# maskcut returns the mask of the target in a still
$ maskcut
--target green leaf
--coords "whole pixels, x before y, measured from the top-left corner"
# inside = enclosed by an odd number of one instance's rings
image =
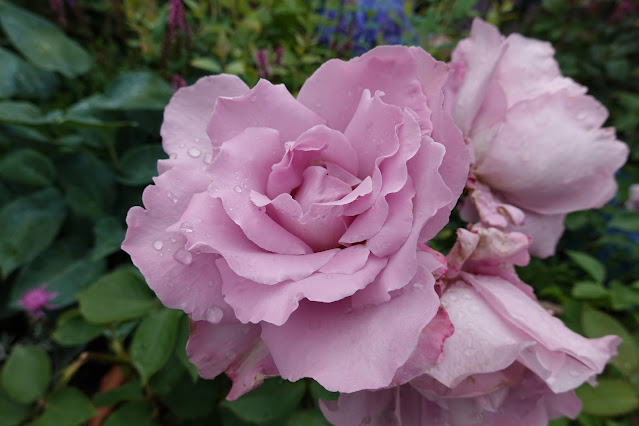
[[[21,53],[32,63],[45,70],[57,71],[70,78],[84,73],[90,69],[92,61],[89,55],[79,44],[65,36],[58,27],[46,20],[23,9],[17,7],[4,0],[0,0],[0,22],[7,36],[16,48]]]
[[[19,149],[9,152],[0,162],[0,176],[8,181],[36,187],[49,186],[56,175],[53,163],[45,156],[37,151],[30,149]]]
[[[123,156],[120,162],[120,174],[118,181],[127,185],[147,185],[152,183],[152,177],[158,175],[157,166],[158,159],[164,159],[169,158],[162,149],[161,145],[157,144],[152,145],[144,145],[135,147],[127,151]]]
[[[147,382],[150,377],[164,366],[173,352],[176,340],[178,327],[181,316],[181,311],[166,309],[163,308],[147,316],[142,322],[135,333],[133,339],[131,346],[131,359],[133,364],[139,372],[143,382]]]
[[[81,313],[89,322],[102,324],[133,319],[143,316],[157,305],[157,301],[139,274],[128,268],[122,268],[102,277],[86,289],[79,293],[77,297]]]
[[[94,227],[95,242],[95,246],[92,252],[91,258],[95,260],[103,258],[119,251],[125,236],[125,231],[120,221],[114,217],[110,216],[105,216],[98,220]]]
[[[210,380],[205,380],[201,379],[194,383],[185,373],[168,394],[163,396],[162,399],[169,409],[182,421],[186,420],[206,417],[212,412],[215,407],[211,402],[216,400],[219,391],[217,382]]]
[[[96,406],[106,407],[111,406],[123,401],[142,401],[144,398],[141,385],[139,381],[135,380],[125,384],[119,387],[105,392],[99,393],[94,397],[93,401]]]
[[[632,387],[627,383],[621,380],[604,378],[598,378],[598,385],[594,388],[587,384],[582,386],[576,390],[577,395],[583,400],[583,411],[588,414],[599,416],[617,416],[629,413],[639,407],[639,401]]]
[[[617,212],[612,219],[609,224],[610,227],[624,231],[639,231],[639,213],[633,211]]]
[[[87,396],[76,388],[70,387],[64,387],[53,392],[48,399],[43,415],[38,418],[33,424],[37,426],[75,426],[81,424],[96,414]]]
[[[29,102],[19,101],[0,101],[0,123],[24,125],[29,126],[46,124],[49,122],[42,114],[41,110],[35,105]]]
[[[222,72],[222,67],[218,61],[212,58],[202,57],[198,57],[200,58],[195,58],[190,61],[190,65],[195,68],[201,69],[212,73],[217,74]]]
[[[606,274],[605,268],[603,264],[593,257],[585,253],[567,250],[566,252],[571,258],[577,264],[593,278],[596,282],[600,283],[604,282]]]
[[[152,426],[157,424],[153,419],[153,408],[145,401],[133,401],[125,404],[119,408],[109,416],[103,424],[103,426]]]
[[[633,338],[623,325],[612,317],[604,313],[585,305],[582,310],[582,326],[585,335],[590,338],[596,338],[608,335],[616,335],[622,338],[622,342],[618,347],[618,356],[611,360],[611,364],[620,370],[624,375],[628,376],[635,372],[639,367],[639,348]]]
[[[176,341],[175,354],[190,375],[193,382],[194,382],[198,379],[199,375],[197,367],[190,362],[186,352],[186,345],[189,338],[189,318],[183,314],[178,327],[178,332]]]
[[[57,342],[63,345],[79,345],[87,343],[101,335],[105,328],[105,326],[88,323],[81,315],[78,309],[73,309],[66,312],[59,317],[57,323],[57,327],[52,336]]]
[[[57,240],[40,255],[26,266],[21,269],[11,288],[9,299],[10,304],[17,308],[17,303],[25,292],[44,283],[48,283],[47,290],[59,294],[51,301],[56,307],[63,307],[76,302],[75,294],[89,285],[100,277],[106,268],[106,263],[102,260],[94,261],[84,256],[87,250],[86,246],[75,238],[70,238]]]
[[[608,293],[607,289],[600,285],[600,284],[588,281],[577,282],[573,287],[571,293],[574,298],[579,299],[598,299],[607,297]]]
[[[610,289],[611,299],[613,309],[618,310],[624,310],[630,308],[634,306],[639,306],[639,291],[623,284],[617,281],[613,281],[610,285]]]
[[[272,378],[264,381],[262,385],[256,389],[244,395],[235,401],[231,402],[227,401],[222,401],[221,406],[228,408],[240,419],[258,424],[281,418],[289,414],[297,407],[304,395],[306,390],[306,385],[304,381],[300,381],[292,383],[279,378]]]
[[[0,413],[3,413],[0,417],[0,426],[15,426],[22,422],[26,418],[28,417],[32,410],[30,406],[19,403],[11,399],[6,393],[6,392],[2,386],[0,386]]]
[[[3,207],[0,211],[0,257],[0,270],[5,278],[18,267],[32,260],[51,244],[61,225],[66,215],[66,207],[58,192],[53,189],[49,188],[24,197],[19,198]]]
[[[324,417],[320,410],[296,410],[289,418],[285,426],[329,426],[331,425]]]
[[[96,97],[92,100],[93,107],[105,109],[122,110],[151,110],[156,109],[161,110],[165,108],[173,94],[170,85],[154,73],[142,71],[123,73],[112,81],[108,86],[104,95]]]
[[[96,220],[110,210],[115,198],[115,183],[113,174],[110,167],[89,151],[83,150],[74,154],[58,158],[56,162],[60,182],[64,189],[67,201],[73,210],[79,214]]]
[[[310,392],[315,404],[317,405],[319,399],[326,400],[336,400],[339,396],[339,392],[333,392],[329,391],[322,387],[319,383],[313,380],[309,384],[309,388]]]
[[[45,351],[35,346],[18,344],[13,347],[9,356],[2,370],[2,385],[9,396],[16,401],[21,403],[28,404],[34,402],[43,396],[49,384],[51,377],[51,363]]]
[[[0,98],[8,98],[16,95],[22,98],[32,98],[45,99],[49,97],[57,84],[57,79],[55,74],[51,72],[40,70],[36,68],[8,50],[0,48],[0,76]]]
[[[149,385],[153,393],[157,395],[162,396],[169,394],[183,377],[185,371],[183,366],[176,356],[173,354],[164,366],[158,372],[153,375],[149,381]]]

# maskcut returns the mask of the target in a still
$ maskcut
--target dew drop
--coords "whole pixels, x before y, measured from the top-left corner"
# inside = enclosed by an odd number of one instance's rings
[[[242,188],[238,185],[237,184],[234,188],[234,191],[238,193],[241,193],[242,192]]]
[[[173,196],[172,192],[168,191],[166,194],[168,198],[172,198]]]
[[[210,306],[205,312],[205,316],[207,321],[211,323],[216,324],[220,322],[223,316],[223,312],[221,308],[217,306]]]
[[[156,240],[153,244],[153,248],[156,250],[161,250],[163,246],[163,242],[160,240]]]
[[[196,158],[200,156],[201,155],[201,151],[197,148],[196,147],[192,147],[187,151],[190,156]]]
[[[570,370],[569,372],[570,376],[574,377],[578,377],[580,374],[580,372],[576,370]]]
[[[581,121],[585,120],[587,116],[586,113],[582,112],[577,115],[577,119]]]
[[[171,153],[169,156],[170,159],[176,159],[177,157],[177,153]]]
[[[171,243],[175,243],[176,241],[176,239],[172,237],[173,238],[170,238]]]
[[[175,260],[185,265],[190,265],[192,262],[192,256],[191,252],[183,248],[182,248],[175,252],[173,256]]]
[[[184,222],[180,225],[180,229],[187,233],[189,233],[193,232],[193,224],[189,222]]]
[[[201,138],[198,137],[194,138],[194,142],[197,143],[201,142],[200,141],[200,139]]]
[[[212,154],[209,153],[205,155],[203,159],[206,164],[210,164],[212,160]]]
[[[213,281],[208,281],[208,286],[211,287],[213,286]]]
[[[175,283],[174,282],[170,282],[169,285],[169,287],[173,288],[175,285]]]

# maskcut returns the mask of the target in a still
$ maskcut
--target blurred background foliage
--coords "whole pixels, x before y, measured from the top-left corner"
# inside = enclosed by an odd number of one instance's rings
[[[585,86],[611,111],[608,124],[617,128],[619,137],[631,146],[631,160],[618,174],[619,193],[604,209],[571,214],[556,256],[519,269],[522,279],[533,285],[542,303],[574,330],[590,337],[616,333],[624,338],[619,354],[600,379],[598,388],[585,385],[577,391],[584,402],[584,411],[577,421],[557,420],[554,425],[614,426],[639,424],[639,213],[625,209],[629,185],[639,181],[639,4],[635,1],[560,0],[526,1],[457,0],[453,1],[198,0],[0,0],[0,349],[0,426],[51,425],[327,425],[318,409],[318,398],[336,398],[310,379],[294,383],[274,379],[235,402],[223,401],[231,383],[224,376],[212,381],[201,380],[184,354],[189,324],[183,313],[163,308],[120,247],[125,231],[125,214],[132,205],[140,205],[142,191],[156,173],[156,160],[165,157],[158,136],[164,107],[175,89],[209,74],[225,72],[239,75],[251,86],[261,77],[287,86],[295,95],[307,77],[329,58],[350,58],[379,44],[398,43],[422,46],[440,60],[447,60],[457,41],[467,35],[472,17],[482,16],[506,33],[515,31],[553,43],[563,72]],[[442,250],[450,246],[456,226],[465,226],[456,218],[431,244]]]

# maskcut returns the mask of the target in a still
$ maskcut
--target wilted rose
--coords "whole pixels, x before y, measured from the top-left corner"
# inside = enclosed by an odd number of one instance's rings
[[[476,225],[470,230],[458,229],[458,240],[448,256],[448,272],[441,282],[443,307],[439,329],[444,331],[446,320],[454,330],[445,341],[439,362],[420,376],[399,387],[341,395],[338,401],[323,403],[323,411],[329,421],[338,426],[347,426],[360,424],[409,426],[416,425],[475,425],[546,424],[552,419],[565,416],[575,418],[582,407],[573,390],[586,381],[592,382],[614,355],[620,340],[617,336],[587,339],[573,332],[538,303],[530,287],[518,279],[512,264],[527,265],[529,237],[517,232],[506,232]]]
[[[453,117],[465,136],[473,145],[475,158],[470,185],[470,200],[480,219],[485,224],[529,233],[532,237],[531,253],[543,257],[553,254],[558,240],[563,232],[563,222],[567,213],[601,206],[613,197],[616,191],[615,172],[626,162],[628,147],[616,139],[614,129],[601,127],[608,115],[604,106],[586,93],[586,88],[561,75],[551,44],[513,34],[504,38],[496,28],[479,19],[474,20],[470,38],[462,40],[453,52],[451,65],[455,71],[446,89],[454,96]],[[466,210],[467,219],[472,219]]]

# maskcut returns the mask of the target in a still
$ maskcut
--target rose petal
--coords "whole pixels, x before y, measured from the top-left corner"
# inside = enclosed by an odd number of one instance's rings
[[[291,255],[275,254],[265,251],[247,239],[242,231],[227,215],[219,199],[211,197],[204,193],[193,196],[191,202],[178,223],[172,226],[172,230],[180,230],[187,239],[187,249],[218,253],[225,259],[231,269],[238,275],[253,281],[265,284],[275,284],[289,279],[298,280],[305,278],[325,265],[340,249],[336,249],[304,255]]]
[[[187,170],[176,166],[154,179],[155,185],[148,186],[143,193],[143,200],[146,210],[140,207],[131,208],[127,216],[128,232],[122,246],[123,250],[130,254],[133,262],[141,271],[148,284],[165,306],[176,309],[182,309],[195,320],[207,320],[213,310],[223,315],[223,322],[234,316],[228,305],[224,302],[221,291],[221,281],[214,263],[217,255],[205,253],[200,254],[185,249],[186,239],[179,232],[166,230],[169,226],[176,222],[186,208],[188,201],[195,192],[203,191],[208,179],[202,170]]]
[[[265,378],[276,376],[278,373],[272,358],[267,348],[261,340],[258,338],[249,351],[245,351],[244,355],[240,358],[237,358],[226,370],[227,376],[233,381],[233,385],[226,399],[230,401],[233,401],[248,392],[260,386]]]
[[[300,300],[305,299],[316,302],[331,303],[347,298],[374,280],[378,273],[386,264],[386,259],[369,256],[367,261],[359,270],[352,273],[332,273],[328,274],[317,272],[303,279],[295,281],[286,281],[272,286],[268,286],[251,281],[238,276],[228,267],[222,259],[217,262],[224,284],[223,290],[226,302],[234,308],[235,314],[240,321],[257,323],[262,321],[276,325],[283,325],[298,307]]]
[[[598,128],[606,118],[606,109],[592,98],[584,96],[572,97],[565,90],[554,94],[546,94],[531,100],[519,102],[508,111],[504,123],[495,136],[490,152],[476,168],[476,174],[493,189],[501,191],[506,201],[521,208],[545,214],[558,214],[601,206],[613,196],[616,190],[614,174],[626,161],[629,147],[615,139],[614,132]]]
[[[240,96],[249,91],[248,87],[241,79],[234,75],[221,74],[201,78],[193,85],[179,89],[171,99],[164,112],[164,120],[160,132],[163,139],[163,148],[170,158],[159,162],[160,174],[172,167],[179,166],[205,168],[211,161],[213,154],[213,147],[206,132],[206,127],[219,97],[233,97]]]
[[[262,337],[269,348],[282,377],[293,381],[303,377],[312,377],[326,388],[333,391],[350,392],[361,389],[383,387],[390,383],[397,369],[406,362],[416,346],[421,332],[437,312],[438,299],[431,282],[419,288],[413,288],[381,305],[352,310],[348,300],[328,304],[303,302],[282,327],[264,323]],[[296,345],[290,345],[291,340]]]
[[[236,136],[247,128],[254,127],[264,127],[274,129],[278,131],[283,142],[296,140],[304,131],[316,125],[324,124],[324,120],[295,99],[287,90],[284,85],[273,85],[266,80],[261,79],[258,84],[242,96],[231,98],[220,98],[215,106],[206,130],[214,147],[220,146],[224,142]]]
[[[558,319],[549,314],[543,307],[529,298],[510,283],[498,277],[484,276],[472,276],[468,274],[463,274],[464,280],[470,283],[501,316],[506,321],[523,331],[553,353],[545,355],[552,357],[546,362],[557,363],[545,380],[554,392],[563,392],[573,389],[592,377],[602,372],[605,366],[616,353],[616,346],[622,341],[616,336],[608,336],[597,339],[588,339],[571,331]],[[573,364],[569,364],[570,357],[575,358],[579,362]],[[563,358],[557,353],[567,354],[569,357]],[[578,368],[578,363],[589,368]]]
[[[191,322],[191,334],[186,349],[189,359],[198,369],[200,375],[204,378],[212,379],[219,375],[246,351],[250,349],[259,336],[261,326],[235,323],[231,324],[213,324],[203,321]]]
[[[266,183],[273,163],[277,162],[283,154],[284,150],[277,131],[264,128],[248,128],[235,137],[225,142],[207,172],[212,182],[208,189],[210,196],[221,199],[226,213],[242,230],[247,237],[258,246],[273,253],[290,255],[312,253],[313,251],[307,244],[281,226],[262,211],[250,200],[250,191],[266,192]]]

